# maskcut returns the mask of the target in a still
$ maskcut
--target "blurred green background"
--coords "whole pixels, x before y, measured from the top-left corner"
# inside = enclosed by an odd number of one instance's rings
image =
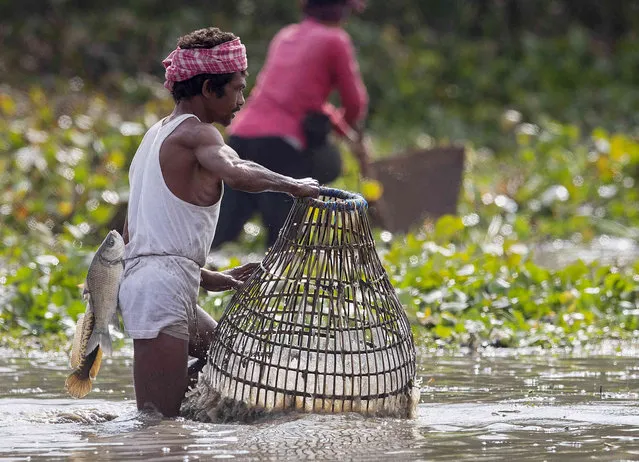
[[[397,0],[393,2],[371,2],[366,12],[348,22],[371,99],[367,127],[374,141],[376,158],[392,156],[408,148],[460,144],[466,147],[466,170],[457,214],[418,226],[411,233],[393,236],[376,229],[378,251],[422,341],[440,345],[575,345],[603,338],[637,338],[639,327],[637,262],[633,255],[639,230],[636,183],[639,175],[639,43],[639,0],[619,0]],[[251,86],[264,60],[268,42],[281,26],[300,19],[296,0],[207,2],[192,0],[171,8],[156,1],[24,0],[20,2],[0,2],[0,215],[0,328],[2,342],[12,345],[65,338],[83,306],[79,288],[94,250],[114,222],[120,204],[127,199],[127,168],[144,131],[173,107],[164,86],[161,60],[174,48],[177,37],[192,30],[213,25],[237,33],[248,47]],[[260,247],[260,233],[248,232],[240,243],[224,252],[225,264],[235,264]],[[346,151],[346,171],[336,186],[352,190],[362,190],[356,164]],[[549,244],[558,252],[576,253],[560,266],[534,257]],[[230,294],[201,294],[203,306],[218,316]],[[600,261],[584,258],[578,249],[617,243],[617,253],[600,252]]]

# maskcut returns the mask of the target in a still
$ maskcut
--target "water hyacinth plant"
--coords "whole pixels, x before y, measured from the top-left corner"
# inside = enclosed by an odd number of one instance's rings
[[[402,302],[407,308],[415,324],[425,327],[432,338],[444,343],[471,346],[487,345],[512,347],[538,345],[545,346],[562,345],[577,346],[601,337],[616,337],[631,338],[639,329],[639,290],[638,263],[626,268],[596,263],[587,264],[580,260],[560,269],[550,270],[533,262],[528,247],[516,241],[506,240],[500,245],[485,245],[473,244],[460,249],[450,243],[439,243],[426,237],[409,236],[404,242],[391,244],[383,258]]]
[[[637,299],[639,266],[634,259],[593,262],[574,261],[567,266],[550,265],[536,258],[542,245],[560,240],[577,246],[607,238],[626,238],[631,254],[639,225],[636,182],[639,175],[639,143],[631,136],[599,129],[584,134],[578,127],[544,119],[532,124],[511,109],[498,116],[514,123],[499,129],[512,139],[512,149],[499,154],[467,144],[467,167],[457,216],[448,216],[421,224],[404,237],[377,230],[378,247],[383,263],[413,323],[415,331],[424,341],[451,346],[573,345],[607,337],[629,338],[639,330]],[[0,148],[8,154],[0,158],[1,229],[0,264],[0,329],[14,338],[26,332],[37,335],[65,332],[84,308],[80,289],[91,253],[112,224],[127,194],[127,168],[144,131],[169,109],[171,102],[152,93],[159,82],[150,84],[149,94],[156,95],[135,112],[126,102],[112,103],[103,95],[83,90],[79,81],[66,82],[56,97],[36,87],[29,92],[5,91],[0,96]],[[370,194],[360,179],[353,159],[346,155],[345,176],[336,183],[339,188]],[[230,295],[201,294],[201,305],[219,316]],[[379,136],[374,140],[381,153],[389,141]]]
[[[155,121],[155,102],[134,122],[128,122],[121,116],[124,112],[107,103],[107,98],[95,92],[91,97],[79,92],[81,85],[75,80],[60,88],[59,97],[50,97],[39,87],[26,92],[9,91],[0,94],[0,149],[9,154],[0,158],[0,214],[2,218],[0,256],[0,301],[2,305],[0,329],[17,332],[27,331],[36,334],[61,331],[70,326],[78,313],[84,311],[79,285],[83,283],[91,251],[109,227],[118,205],[127,193],[126,172],[132,156],[147,126]]]

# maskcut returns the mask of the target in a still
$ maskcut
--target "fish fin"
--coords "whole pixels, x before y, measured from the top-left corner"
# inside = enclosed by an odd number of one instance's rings
[[[72,397],[77,398],[82,398],[86,396],[90,391],[92,387],[92,382],[89,377],[85,378],[81,377],[79,372],[77,371],[68,376],[65,382],[65,387],[68,392]]]
[[[85,315],[83,312],[77,319],[75,331],[73,339],[72,346],[70,361],[71,367],[72,369],[76,369],[80,365],[81,357],[80,350],[82,339],[82,334]]]
[[[89,377],[92,381],[96,378],[101,365],[102,354],[102,350],[99,346],[98,348],[93,363],[89,371]]]
[[[108,329],[108,325],[106,330],[94,330],[91,335],[88,341],[87,346],[85,351],[92,352],[96,347],[100,346],[104,353],[110,356],[112,352],[112,344]]]

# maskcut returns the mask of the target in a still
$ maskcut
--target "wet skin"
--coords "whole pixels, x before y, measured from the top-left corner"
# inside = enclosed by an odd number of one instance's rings
[[[137,405],[138,409],[153,408],[168,417],[178,416],[182,399],[189,383],[189,378],[187,374],[188,355],[204,359],[208,352],[208,348],[216,323],[206,312],[198,307],[198,326],[199,336],[188,341],[179,339],[161,332],[155,339],[134,339],[134,382]]]

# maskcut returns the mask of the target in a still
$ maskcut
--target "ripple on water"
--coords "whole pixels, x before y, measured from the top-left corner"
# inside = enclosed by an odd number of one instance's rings
[[[42,394],[43,392],[42,388],[36,387],[38,388],[21,388],[13,389],[9,390],[7,394],[12,395],[29,395]]]
[[[331,460],[338,458],[357,459],[369,459],[373,457],[383,459],[390,453],[401,451],[404,457],[410,454],[417,455],[410,448],[410,444],[423,438],[411,420],[365,418],[356,414],[345,414],[341,415],[291,415],[258,425],[250,432],[244,432],[242,445],[253,454],[263,451],[276,457],[315,457],[320,459]]]
[[[0,355],[0,458],[71,458],[79,460],[172,460],[228,458],[257,461],[266,460],[447,460],[541,460],[555,457],[564,461],[581,461],[586,456],[611,460],[635,460],[639,452],[639,417],[636,355],[620,358],[612,349],[613,356],[571,358],[567,356],[536,353],[527,356],[497,350],[484,357],[446,356],[421,352],[420,376],[425,380],[416,420],[367,419],[357,415],[290,415],[246,425],[214,425],[180,419],[162,419],[156,414],[138,412],[132,397],[130,357],[116,357],[102,369],[89,399],[73,400],[66,396],[63,386],[68,369],[68,359],[61,354],[57,360],[42,354],[28,360]],[[639,351],[635,346],[624,351]]]

